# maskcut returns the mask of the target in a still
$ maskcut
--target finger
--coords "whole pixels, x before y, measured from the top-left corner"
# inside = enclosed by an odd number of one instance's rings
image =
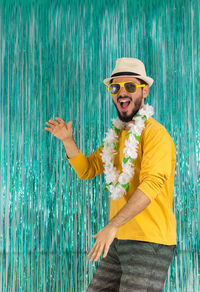
[[[105,258],[106,257],[109,250],[109,247],[111,246],[107,245],[106,246],[104,252],[103,258]]]
[[[95,260],[93,261],[98,261],[102,253],[104,248],[104,243],[99,249],[97,253],[96,254]]]
[[[50,132],[54,131],[50,128],[45,127],[44,129]]]
[[[88,255],[89,258],[91,255],[91,253],[92,255],[95,250],[97,246],[97,244],[95,243]]]
[[[91,263],[97,256],[99,249],[98,247],[94,252],[90,260]]]
[[[91,256],[94,250],[93,248],[92,248],[89,253],[88,256],[89,258]]]
[[[46,122],[47,125],[51,127],[55,127],[54,126],[52,123]]]
[[[56,121],[50,119],[48,122],[51,124],[56,125],[60,124]]]
[[[67,126],[67,128],[72,130],[72,121],[70,121],[66,124]]]
[[[63,121],[64,120],[58,117],[54,118],[56,119],[61,123],[66,123]]]
[[[91,260],[91,261],[96,257],[98,253],[100,248],[101,248],[101,243],[99,242],[100,243],[96,242],[95,243],[94,249],[92,253],[93,254]]]

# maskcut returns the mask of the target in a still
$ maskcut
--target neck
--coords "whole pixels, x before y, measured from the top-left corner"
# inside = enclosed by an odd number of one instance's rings
[[[130,126],[129,128],[130,124],[135,124],[135,123],[134,119],[133,121],[128,122],[125,124],[125,128],[123,129],[128,130],[130,130]]]
[[[130,125],[131,124],[135,124],[135,122],[136,121],[132,120],[128,122],[127,122],[124,129],[126,130],[130,130],[129,124]],[[143,108],[144,104],[143,103],[140,107],[140,109],[138,110],[137,114],[139,111],[140,110]]]

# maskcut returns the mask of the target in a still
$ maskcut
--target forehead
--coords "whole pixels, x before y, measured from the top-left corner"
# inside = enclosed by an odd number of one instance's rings
[[[139,80],[133,77],[129,77],[127,76],[125,77],[117,77],[113,78],[113,82],[112,80],[113,83],[120,82],[132,81],[138,84],[139,84]]]

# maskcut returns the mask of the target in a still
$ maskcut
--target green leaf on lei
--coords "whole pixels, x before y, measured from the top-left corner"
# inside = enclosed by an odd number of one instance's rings
[[[115,185],[115,188],[119,183],[118,181]]]
[[[138,117],[142,115],[139,114],[135,114],[134,117]]]
[[[103,149],[104,147],[104,141],[101,146],[102,146]]]
[[[111,185],[112,183],[112,182],[108,184],[106,184],[106,188],[105,186],[104,191],[108,190],[107,186]]]
[[[147,116],[145,114],[142,118],[146,120],[147,120]]]
[[[133,159],[130,160],[132,161],[134,165],[136,165],[136,161]]]
[[[117,149],[117,143],[116,142],[112,143],[114,144],[114,149]]]
[[[131,132],[129,132],[124,136],[127,136],[131,134]]]
[[[121,130],[115,127],[113,123],[112,125],[112,129],[116,131],[115,132],[119,135]]]
[[[129,183],[125,184],[122,184],[122,187],[125,188],[126,192],[130,191],[129,190]]]
[[[136,140],[139,141],[140,141],[140,136],[138,136],[135,134],[133,134]]]
[[[126,164],[127,162],[130,158],[131,157],[124,157],[123,159],[123,163]]]

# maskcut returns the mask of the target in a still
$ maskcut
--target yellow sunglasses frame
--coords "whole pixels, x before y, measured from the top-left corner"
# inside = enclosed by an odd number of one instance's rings
[[[139,87],[143,87],[147,86],[145,84],[141,84],[139,85],[136,83],[132,81],[127,81],[123,82],[117,82],[109,84],[108,89],[109,93],[112,95],[117,95],[121,89],[123,87],[126,92],[130,94],[131,93],[131,94],[136,92]],[[136,86],[136,90],[133,92],[131,92],[133,93],[127,91],[124,86],[125,83],[134,83]],[[110,91],[110,86],[113,84],[118,84],[120,85],[120,89],[119,90],[116,94],[112,94]]]

